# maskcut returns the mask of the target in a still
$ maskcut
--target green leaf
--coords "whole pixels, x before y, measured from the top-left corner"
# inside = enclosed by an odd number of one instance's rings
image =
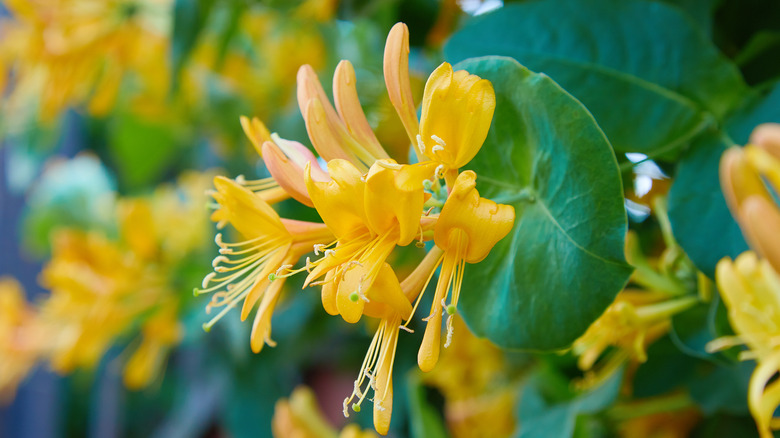
[[[572,399],[561,403],[550,403],[546,398],[544,392],[544,375],[538,373],[532,377],[523,389],[518,407],[518,419],[521,426],[518,433],[514,436],[519,438],[532,437],[570,437],[574,434],[577,417],[584,414],[595,414],[612,404],[618,395],[622,381],[623,373],[622,367],[615,372],[599,386]]]
[[[690,19],[676,8],[661,3],[635,0],[550,0],[510,5],[474,19],[452,37],[445,48],[445,57],[454,62],[471,57],[489,55],[511,56],[532,70],[547,74],[577,98],[591,111],[617,151],[656,154],[677,149],[704,129],[720,120],[741,101],[748,90],[736,67],[717,51]]]
[[[116,120],[110,135],[109,146],[114,165],[118,172],[119,179],[124,188],[139,189],[149,184],[158,182],[163,175],[178,157],[176,139],[174,134],[169,126],[135,116],[131,114],[123,114]]]
[[[669,197],[669,216],[675,238],[699,270],[713,279],[717,261],[726,256],[733,258],[748,249],[741,232],[726,204],[719,181],[719,164],[722,153],[732,145],[746,143],[752,131],[758,124],[780,120],[780,86],[777,86],[767,97],[750,99],[726,122],[726,132],[713,131],[697,140],[681,159]]]
[[[612,301],[625,284],[632,270],[624,258],[624,241],[627,224],[617,163],[608,142],[592,117],[580,103],[545,75],[533,73],[510,58],[486,57],[464,62],[456,66],[491,81],[496,92],[495,115],[485,145],[468,167],[477,173],[477,186],[482,196],[514,206],[517,216],[512,232],[496,245],[484,262],[466,268],[459,309],[470,328],[476,333],[505,348],[546,350],[564,348],[584,332]]]

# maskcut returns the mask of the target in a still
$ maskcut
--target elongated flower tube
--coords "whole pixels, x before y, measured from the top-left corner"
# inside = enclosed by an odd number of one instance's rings
[[[771,128],[757,129],[758,135],[752,136],[763,143],[749,145],[743,148],[733,147],[724,153],[720,166],[720,177],[724,195],[732,214],[738,222],[746,239],[752,248],[768,259],[776,270],[780,270],[780,230],[780,210],[768,188],[767,183],[776,193],[780,187],[780,148],[775,146],[780,143],[780,132],[777,132]]]
[[[430,315],[426,318],[427,323],[423,341],[418,354],[418,364],[421,370],[426,372],[432,370],[438,360],[440,349],[441,324],[444,311],[448,312],[447,327],[448,331],[445,347],[450,344],[452,333],[452,318],[457,306],[461,288],[465,263],[476,263],[482,261],[488,254],[495,244],[510,232],[515,218],[514,208],[508,205],[498,204],[488,199],[480,197],[476,187],[476,174],[472,171],[465,171],[458,176],[450,194],[440,214],[434,230],[434,240],[437,246],[443,250],[442,267],[436,289]],[[445,304],[451,290],[452,294],[450,304]]]
[[[332,160],[328,165],[331,181],[316,182],[308,169],[306,176],[307,188],[312,201],[326,225],[332,230],[337,239],[335,248],[324,250],[324,257],[312,263],[313,268],[306,280],[305,285],[325,275],[323,294],[335,292],[335,309],[347,322],[357,322],[361,317],[365,304],[372,301],[368,293],[381,271],[387,257],[397,245],[407,245],[423,232],[420,220],[425,200],[423,181],[433,175],[433,165],[401,166],[389,159],[376,162],[364,177],[356,167],[346,160]],[[402,315],[408,314],[411,309],[403,305],[395,309]],[[402,303],[397,290],[394,298],[387,298],[388,302]],[[333,307],[325,306],[332,311]]]
[[[204,325],[204,329],[208,330],[229,311],[243,301],[240,319],[245,320],[259,300],[259,308],[255,316],[250,342],[253,352],[259,352],[265,343],[275,345],[270,338],[270,324],[272,314],[288,273],[283,273],[290,268],[315,245],[323,244],[332,240],[332,235],[325,225],[291,220],[281,219],[275,211],[257,195],[233,181],[223,177],[216,177],[214,181],[217,190],[212,195],[220,207],[213,215],[221,222],[232,224],[245,240],[237,243],[223,243],[220,233],[215,240],[220,247],[220,255],[213,260],[214,271],[204,278],[201,289],[194,290],[196,295],[212,293],[212,300],[207,307],[207,311],[217,307],[224,307],[211,321]]]
[[[389,157],[379,143],[369,125],[358,100],[355,84],[354,70],[348,61],[342,61],[337,68],[333,85],[338,111],[331,105],[312,67],[306,64],[300,68],[298,74],[298,89],[297,96],[300,109],[306,123],[308,133],[314,147],[325,160],[345,159],[365,172],[375,161]]]
[[[762,438],[772,437],[772,430],[780,428],[780,419],[772,417],[780,402],[780,381],[772,379],[780,370],[780,286],[780,278],[767,260],[759,260],[753,252],[744,252],[733,262],[728,258],[721,259],[716,268],[716,280],[728,312],[730,323],[736,333],[735,337],[720,338],[708,344],[707,349],[712,351],[736,345],[744,344],[750,349],[739,354],[742,360],[756,359],[757,366],[751,377],[748,392],[748,404]]]

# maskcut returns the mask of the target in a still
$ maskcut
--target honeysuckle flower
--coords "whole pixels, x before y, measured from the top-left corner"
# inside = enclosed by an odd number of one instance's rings
[[[665,293],[646,291],[635,289],[627,289],[620,292],[614,301],[597,320],[592,323],[586,332],[573,343],[572,350],[578,358],[578,367],[584,371],[591,371],[595,363],[609,347],[615,347],[619,349],[610,362],[621,362],[627,359],[641,363],[647,360],[646,349],[648,345],[668,332],[671,324],[671,316],[688,308],[697,302],[697,298],[692,296],[674,298]]]
[[[54,236],[51,261],[44,267],[41,276],[41,284],[52,292],[40,305],[40,319],[52,336],[48,354],[53,368],[60,373],[68,373],[77,368],[92,368],[115,340],[130,327],[134,317],[152,308],[160,297],[167,294],[160,272],[155,269],[146,267],[144,261],[126,252],[118,245],[99,233],[86,233],[70,230],[61,230]]]
[[[38,326],[35,312],[31,305],[26,301],[22,288],[18,281],[10,277],[0,277],[0,402],[6,402],[13,399],[18,386],[34,367],[42,351],[43,340]]]
[[[429,372],[438,361],[442,316],[447,309],[448,347],[453,329],[452,315],[458,303],[465,264],[481,262],[497,242],[508,234],[515,219],[514,208],[480,197],[475,187],[476,174],[470,170],[458,175],[458,169],[472,159],[486,138],[496,100],[490,83],[464,71],[453,71],[449,64],[442,64],[429,79],[424,98],[422,123],[417,120],[408,71],[408,29],[400,22],[391,31],[386,44],[384,70],[389,97],[417,154],[418,164],[404,164],[389,158],[369,124],[357,97],[354,71],[349,61],[341,61],[334,75],[333,93],[335,106],[331,104],[311,66],[305,65],[298,70],[298,102],[313,147],[327,163],[326,172],[306,147],[273,134],[257,119],[241,118],[243,129],[271,172],[271,178],[256,181],[215,179],[217,208],[211,218],[222,226],[230,222],[247,241],[228,245],[218,237],[222,255],[213,261],[216,271],[204,279],[202,292],[216,292],[216,299],[208,307],[226,306],[206,328],[243,299],[242,319],[246,317],[260,296],[264,296],[253,327],[252,348],[257,352],[270,331],[270,314],[284,278],[306,270],[305,286],[320,286],[324,311],[354,324],[364,316],[380,320],[352,393],[344,402],[344,415],[350,407],[357,412],[370,389],[374,392],[374,427],[381,435],[388,432],[393,400],[392,368],[400,330],[406,330],[423,293],[440,264],[442,268],[419,357],[420,368]],[[400,283],[392,266],[387,263],[393,250],[416,241],[421,248],[431,241],[435,243],[409,277]],[[324,224],[309,224],[281,219],[267,203],[288,196],[315,208]],[[294,270],[292,266],[313,248],[315,258],[307,257],[305,266]],[[226,264],[233,248],[246,258]]]
[[[767,259],[759,259],[754,252],[744,252],[733,262],[728,258],[721,259],[716,268],[716,281],[727,309],[729,320],[737,336],[720,338],[708,344],[707,349],[711,351],[742,344],[746,345],[748,349],[740,353],[740,360],[755,360],[757,365],[750,379],[748,393],[748,405],[757,425],[761,437],[773,437],[772,430],[780,429],[780,420],[773,415],[780,402],[780,382],[772,379],[780,370],[780,289],[780,278]]]
[[[329,424],[320,411],[314,394],[308,387],[298,386],[292,393],[288,399],[281,399],[276,402],[272,424],[273,437],[284,438],[375,438],[376,434],[368,430],[361,430],[357,424],[349,424],[339,432]]]
[[[178,319],[176,304],[165,306],[159,311],[144,322],[142,329],[142,341],[129,358],[125,365],[123,378],[126,387],[130,389],[140,389],[148,386],[164,366],[165,359],[170,348],[179,343],[183,335],[183,328]]]
[[[732,146],[722,157],[720,167],[720,177],[724,195],[732,214],[739,224],[746,239],[752,248],[768,260],[776,270],[780,269],[780,210],[766,183],[776,193],[780,186],[780,129],[777,125],[770,124],[757,127],[750,140],[756,142],[741,148]]]
[[[90,113],[103,116],[114,106],[123,78],[130,73],[142,79],[143,92],[163,99],[168,90],[167,72],[159,71],[167,67],[168,34],[173,2],[169,0],[138,0],[130,3],[122,0],[73,0],[31,1],[10,0],[3,3],[11,13],[13,20],[4,20],[4,41],[11,42],[13,76],[8,113],[19,111],[31,100],[36,100],[41,119],[49,120],[59,114],[68,106],[86,103]]]
[[[312,262],[313,268],[306,280],[306,285],[323,276],[329,291],[335,289],[336,309],[347,322],[358,322],[367,302],[371,302],[371,296],[384,302],[391,303],[402,316],[408,317],[412,309],[410,304],[398,290],[388,289],[388,293],[372,294],[371,288],[382,270],[386,259],[397,245],[406,246],[423,233],[420,221],[425,199],[422,181],[432,175],[432,167],[424,165],[401,166],[389,159],[376,162],[364,177],[356,167],[347,160],[335,159],[327,163],[331,181],[317,182],[311,176],[310,167],[307,167],[306,184],[313,203],[325,223],[332,231],[337,240],[337,245],[327,251],[323,258]]]
[[[287,276],[285,270],[291,267],[315,245],[321,245],[332,241],[332,234],[325,225],[279,218],[276,212],[256,194],[232,180],[217,176],[214,181],[216,190],[212,195],[219,206],[211,217],[222,224],[230,223],[245,240],[232,243],[223,242],[221,233],[217,235],[216,242],[220,248],[218,256],[213,261],[214,271],[203,279],[202,289],[195,289],[195,295],[213,294],[206,311],[219,307],[224,308],[203,327],[208,330],[229,311],[243,301],[240,319],[245,320],[262,297],[254,320],[250,342],[253,352],[260,352],[264,344],[275,345],[270,338],[272,314]]]
[[[38,320],[46,339],[41,352],[57,372],[68,373],[78,368],[92,368],[109,348],[122,338],[138,336],[129,343],[133,352],[125,365],[125,382],[129,388],[137,389],[152,382],[162,370],[168,351],[180,341],[182,334],[178,321],[180,296],[173,290],[182,257],[194,255],[205,244],[208,220],[203,205],[204,180],[211,179],[208,174],[189,173],[182,176],[178,184],[159,187],[151,197],[118,199],[116,212],[118,236],[114,238],[94,229],[91,233],[62,228],[54,235],[52,257],[41,273],[41,284],[52,292],[38,306]],[[136,335],[140,327],[141,336]]]
[[[498,204],[491,200],[480,197],[476,187],[476,174],[472,171],[466,171],[459,174],[434,227],[434,240],[437,246],[443,250],[442,267],[436,289],[430,314],[426,319],[427,323],[423,341],[418,354],[418,364],[423,371],[430,371],[435,366],[439,356],[442,318],[444,312],[448,313],[447,326],[448,331],[445,346],[449,345],[453,330],[452,321],[460,294],[465,263],[478,263],[486,257],[495,244],[503,238],[511,231],[515,217],[514,207],[508,205]],[[450,289],[452,293],[450,303],[446,304]]]

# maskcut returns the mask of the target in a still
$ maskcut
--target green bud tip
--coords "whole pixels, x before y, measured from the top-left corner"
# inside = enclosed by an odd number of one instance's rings
[[[353,403],[352,406],[353,411],[356,412],[360,412],[361,408],[359,404],[355,403]]]
[[[354,292],[349,295],[349,299],[353,302],[357,302],[359,298],[359,296],[357,292]]]
[[[446,307],[446,312],[449,314],[447,315],[452,315],[456,313],[456,306],[452,304],[451,304]]]
[[[274,281],[278,278],[277,277],[274,273],[270,273],[268,277],[269,281]]]

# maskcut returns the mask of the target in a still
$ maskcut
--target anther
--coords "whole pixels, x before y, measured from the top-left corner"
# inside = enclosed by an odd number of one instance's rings
[[[431,152],[434,153],[438,152],[439,151],[443,151],[444,149],[445,148],[440,145],[436,145],[432,147]]]
[[[411,329],[404,325],[400,325],[399,328],[405,331],[410,333],[414,333],[414,330]]]
[[[246,183],[246,181],[244,175],[240,174],[235,179],[236,183],[237,183],[240,185],[245,185]]]
[[[345,398],[343,402],[343,413],[346,418],[350,417],[349,416],[348,409],[348,398]]]
[[[217,233],[215,237],[215,243],[221,248],[225,248],[226,246],[223,241],[222,239],[222,235],[221,233]]]
[[[324,253],[325,257],[331,256],[335,256],[335,250],[329,249],[327,250],[325,250]]]
[[[229,272],[230,269],[226,268],[228,267],[220,266],[216,266],[214,269],[215,272],[220,273]]]
[[[319,256],[321,251],[325,251],[326,245],[324,244],[314,244],[313,247],[314,252],[316,256]]]
[[[424,143],[420,134],[418,134],[417,137],[418,148],[422,154],[425,154],[425,150],[426,148]]]
[[[201,285],[203,289],[207,288],[210,281],[214,280],[212,279],[218,274],[215,272],[211,272],[205,276],[202,282],[202,285]]]
[[[432,140],[434,140],[438,145],[442,146],[446,146],[446,145],[445,141],[436,135],[435,134],[430,136]],[[435,150],[435,147],[434,148]]]
[[[281,266],[280,266],[275,273],[276,276],[279,277],[283,275],[281,271],[288,270],[294,266],[289,264],[285,264]]]
[[[220,255],[213,259],[212,263],[212,267],[215,268],[221,263],[225,263],[230,261],[229,260],[226,256]]]

